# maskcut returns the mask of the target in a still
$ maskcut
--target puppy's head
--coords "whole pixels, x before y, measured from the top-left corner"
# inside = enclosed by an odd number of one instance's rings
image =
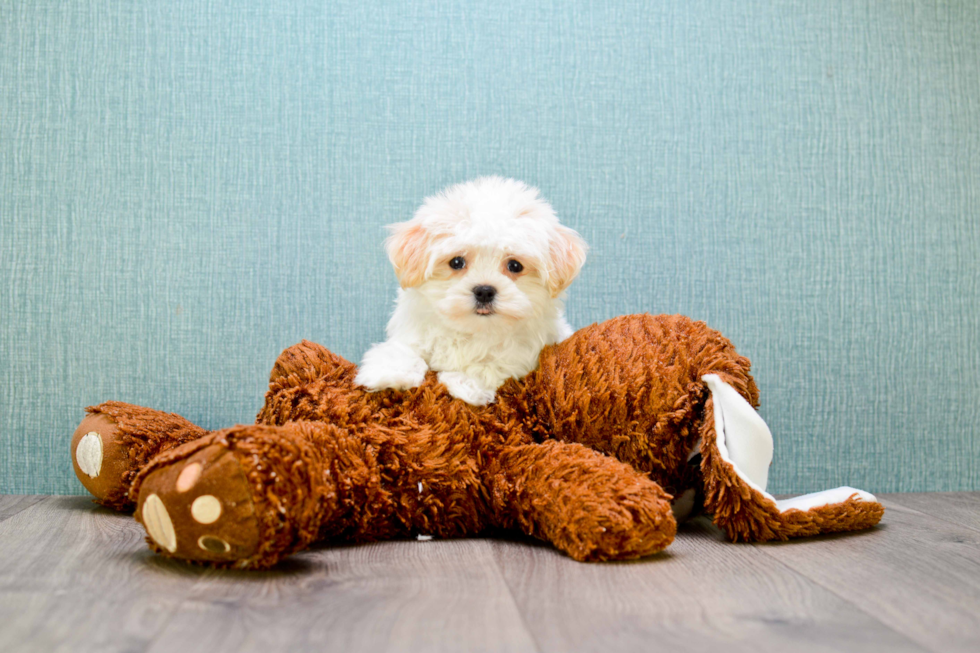
[[[386,249],[403,288],[416,288],[459,330],[472,332],[542,314],[551,299],[558,297],[577,275],[585,259],[587,246],[576,232],[559,224],[551,206],[539,196],[538,190],[518,181],[496,177],[486,177],[450,187],[438,195],[427,198],[411,220],[389,226],[391,233],[386,242]]]

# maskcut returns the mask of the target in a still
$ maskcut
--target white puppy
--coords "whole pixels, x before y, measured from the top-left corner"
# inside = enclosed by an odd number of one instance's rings
[[[388,341],[373,346],[365,355],[354,382],[375,391],[387,388],[406,389],[420,385],[428,368],[438,372],[438,378],[453,396],[477,406],[492,402],[498,387],[511,377],[521,377],[536,367],[539,353],[545,345],[561,341],[573,332],[564,317],[562,294],[584,264],[587,246],[576,232],[559,224],[551,206],[539,197],[538,190],[513,179],[486,177],[448,188],[439,195],[427,198],[411,220],[389,226],[391,234],[384,245],[401,284],[394,312],[387,326]]]

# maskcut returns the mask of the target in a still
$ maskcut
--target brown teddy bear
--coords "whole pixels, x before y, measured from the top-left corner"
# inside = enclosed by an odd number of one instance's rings
[[[633,315],[590,326],[542,352],[537,370],[498,389],[495,403],[478,409],[451,397],[431,372],[423,384],[411,390],[370,393],[354,385],[356,366],[318,345],[305,341],[284,351],[273,366],[267,398],[255,424],[207,432],[179,416],[112,401],[91,408],[72,439],[73,466],[81,482],[102,504],[121,510],[134,508],[153,549],[163,555],[220,566],[263,569],[317,541],[348,542],[419,536],[452,537],[474,535],[496,528],[515,529],[545,540],[580,561],[638,558],[664,550],[676,535],[675,513],[687,513],[696,499],[733,541],[761,541],[867,528],[879,522],[884,508],[868,493],[846,487],[779,502],[764,491],[773,441],[757,412],[758,390],[749,373],[750,364],[725,338],[702,323],[679,316]]]

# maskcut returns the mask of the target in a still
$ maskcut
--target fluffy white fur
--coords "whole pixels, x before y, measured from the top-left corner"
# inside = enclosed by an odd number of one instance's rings
[[[441,194],[427,198],[410,221],[391,225],[386,248],[401,285],[394,312],[387,326],[388,341],[373,346],[364,356],[355,382],[374,391],[387,388],[406,389],[420,385],[428,368],[438,372],[438,378],[452,395],[476,406],[492,402],[497,388],[509,378],[523,376],[535,367],[542,347],[568,337],[573,332],[564,317],[563,291],[578,274],[588,249],[578,233],[560,224],[551,206],[539,196],[538,190],[513,179],[486,177],[447,188]],[[480,286],[490,286],[496,291],[492,302],[480,304],[473,289]],[[463,259],[463,269],[452,269],[453,259]],[[517,261],[523,269],[515,273],[511,261]]]

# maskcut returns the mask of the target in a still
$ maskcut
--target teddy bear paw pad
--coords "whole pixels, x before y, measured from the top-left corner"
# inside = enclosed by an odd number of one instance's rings
[[[149,536],[160,552],[187,560],[216,563],[230,563],[247,558],[257,552],[259,541],[259,527],[249,484],[236,456],[221,445],[209,445],[187,457],[172,461],[152,471],[141,483],[136,518],[143,523]]]
[[[215,522],[220,516],[222,509],[220,501],[215,497],[211,495],[203,495],[195,499],[191,506],[191,512],[192,516],[198,523],[205,524],[210,524]]]
[[[158,545],[172,553],[176,550],[176,536],[172,521],[161,499],[155,494],[151,494],[144,503],[142,513],[145,526],[150,536]]]
[[[103,453],[103,449],[101,437],[97,431],[90,431],[81,438],[75,450],[75,456],[77,464],[84,474],[92,478],[97,477],[101,469]]]
[[[191,489],[200,477],[202,469],[202,464],[194,462],[187,465],[179,474],[176,482],[175,487],[178,492],[185,492]]]

